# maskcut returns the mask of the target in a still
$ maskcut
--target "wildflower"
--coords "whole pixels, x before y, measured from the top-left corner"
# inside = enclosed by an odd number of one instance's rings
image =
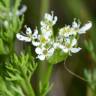
[[[49,48],[41,47],[37,47],[35,50],[36,53],[38,54],[37,57],[38,58],[41,60],[43,60],[47,59],[51,56],[52,56],[54,52],[54,48]]]
[[[30,27],[26,27],[25,25],[26,29],[26,34],[22,33],[24,34],[18,33],[16,35],[17,39],[21,40],[19,41],[32,42],[33,41],[34,43],[34,40],[38,38],[39,34],[38,36],[38,30],[36,28],[33,34],[32,35],[32,31]]]
[[[77,43],[77,39],[73,38],[72,40],[68,38],[67,39],[65,43],[65,49],[68,50],[69,55],[71,53],[76,53],[80,51],[82,49],[80,47],[76,47]],[[63,48],[63,50],[64,50],[64,49]]]
[[[74,21],[72,23],[72,28],[77,29],[80,27],[80,22],[76,22],[76,19],[74,19]]]
[[[53,48],[53,44],[54,43],[53,40],[51,38],[46,38],[46,37],[44,37],[44,35],[40,34],[36,41],[34,41],[34,43],[32,43],[35,46],[36,46],[35,51],[37,53],[37,58],[41,60],[45,60],[45,59],[48,59],[49,57],[53,55],[55,49]],[[33,42],[33,41],[32,42]],[[37,45],[36,45],[37,44]]]
[[[80,23],[77,23],[75,20],[72,24],[72,26],[67,25],[59,30],[59,35],[61,36],[68,37],[72,35],[76,36],[76,34],[83,34],[87,32],[85,31],[87,31],[92,27],[92,23],[90,21],[80,28]]]
[[[27,28],[26,26],[26,34],[22,35],[19,33],[16,34],[17,39],[21,40],[19,41],[31,42],[32,38],[31,39],[32,32],[30,28],[29,27]]]
[[[47,13],[45,13],[44,19],[49,23],[53,24],[52,25],[56,24],[57,20],[57,16],[55,16],[54,17],[53,12],[51,12],[51,15]]]
[[[19,41],[31,42],[31,38],[30,38],[26,36],[24,36],[19,33],[16,34],[17,39],[21,40]]]
[[[60,29],[59,32],[59,34],[62,38],[62,36],[67,37],[69,37],[71,35],[76,35],[77,33],[75,29],[70,27],[69,25],[67,26],[66,26]]]
[[[51,37],[53,34],[53,29],[52,29],[54,24],[56,24],[57,20],[57,16],[54,16],[52,11],[52,14],[45,13],[44,18],[40,23],[41,27],[41,33],[47,38]]]
[[[69,38],[65,38],[65,42],[54,43],[54,48],[56,49],[57,48],[61,49],[64,53],[70,53],[68,54],[72,53],[76,53],[80,51],[81,49],[79,46],[78,48],[74,46],[78,45],[77,44],[77,39],[73,38],[72,40]]]
[[[54,37],[53,34],[53,26],[56,24],[57,20],[57,16],[54,16],[52,11],[52,14],[45,13],[47,14],[44,15],[44,19],[40,22],[40,33],[39,33],[37,28],[35,29],[33,33],[32,34],[32,30],[28,27],[26,27],[26,34],[22,35],[19,33],[16,35],[19,40],[27,42],[31,42],[34,47],[35,47],[35,51],[37,55],[36,58],[38,58],[38,59],[43,61],[44,60],[48,60],[48,58],[54,54],[55,50],[59,48],[60,49],[61,49],[64,54],[67,53],[70,55],[72,53],[76,53],[80,51],[81,49],[81,48],[77,46],[77,39],[78,41],[77,37],[78,37],[77,35],[85,33],[92,27],[92,23],[90,22],[89,22],[83,26],[81,27],[80,28],[80,23],[75,20],[73,21],[71,26],[69,25],[67,25],[62,28],[60,28],[58,33],[56,37],[57,38],[52,38]]]

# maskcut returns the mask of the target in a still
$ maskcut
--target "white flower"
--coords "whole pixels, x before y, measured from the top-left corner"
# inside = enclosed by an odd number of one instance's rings
[[[39,46],[43,46],[47,44],[47,40],[44,36],[40,35],[36,40],[32,40],[32,43],[33,45],[38,47]]]
[[[26,34],[22,33],[24,34],[22,35],[19,33],[16,34],[17,39],[21,40],[22,41],[29,42],[33,42],[31,43],[35,46],[39,46],[40,43],[38,39],[40,37],[38,33],[38,31],[39,30],[35,29],[33,34],[32,35],[32,31],[30,27],[26,27],[25,25],[26,29]],[[37,40],[38,40],[38,41],[37,42]]]
[[[70,53],[70,52],[72,53],[76,53],[80,51],[82,49],[80,47],[74,48],[76,47],[71,47],[67,48],[66,46],[60,45],[59,48],[65,53]]]
[[[77,39],[76,38],[70,39],[72,38],[65,38],[64,41],[65,41],[64,44],[66,47],[71,47],[72,45],[72,47],[76,45],[77,43]]]
[[[75,53],[80,51],[82,49],[80,48],[75,47],[76,43],[77,45],[77,39],[74,38],[71,40],[67,38],[67,43],[66,41],[65,48],[69,49],[68,50],[68,52],[70,52]]]
[[[77,23],[75,19],[72,23],[72,28],[78,29],[80,27],[80,23]]]
[[[52,13],[50,14],[47,13],[44,15],[44,19],[40,22],[40,35],[37,28],[35,29],[33,33],[32,34],[32,29],[31,31],[30,27],[26,27],[26,34],[21,35],[20,33],[17,33],[16,37],[20,40],[23,41],[27,42],[31,42],[34,47],[35,45],[35,51],[37,55],[36,58],[37,58],[42,61],[44,60],[48,60],[50,56],[51,57],[53,55],[55,50],[59,48],[60,49],[61,49],[64,54],[67,53],[70,55],[70,53],[76,53],[80,51],[81,49],[81,48],[77,46],[77,39],[79,38],[77,38],[79,34],[83,34],[84,33],[92,27],[92,23],[90,22],[89,22],[82,27],[80,27],[80,22],[76,22],[76,20],[74,20],[71,26],[69,25],[64,26],[63,28],[59,29],[58,35],[55,37],[53,33],[53,27],[54,25],[57,21],[57,16],[54,16],[52,11]]]
[[[41,60],[43,60],[47,59],[51,56],[52,56],[54,52],[54,48],[49,48],[41,47],[37,47],[35,50],[35,51],[37,54],[37,58]]]
[[[26,34],[22,33],[25,35],[22,35],[19,33],[16,34],[17,39],[21,41],[30,42],[32,41],[32,32],[30,28],[31,27],[26,27],[25,25],[26,29]]]
[[[38,54],[42,54],[44,49],[42,49],[38,47],[35,49],[35,52]]]
[[[92,22],[89,21],[89,22],[82,27],[80,29],[78,33],[81,34],[86,33],[86,31],[88,31],[92,26]]]
[[[44,25],[46,26],[41,26],[41,30],[42,34],[43,35],[47,38],[51,37],[53,33],[51,32],[53,31],[50,27],[49,25]]]
[[[30,27],[26,27],[25,25],[26,29],[26,33],[27,35],[31,35],[32,33],[32,31]]]
[[[54,48],[50,48],[48,51],[48,57],[52,56],[55,50]]]
[[[68,48],[67,48],[63,45],[59,43],[56,43],[56,41],[53,45],[54,50],[59,48],[60,49],[65,53],[68,53]]]
[[[42,61],[45,60],[45,55],[41,54],[36,57]]]
[[[43,50],[45,50],[38,47],[35,49],[35,51],[38,55],[37,54],[37,58],[41,60],[45,60],[45,55],[43,54]]]
[[[64,37],[68,37],[72,35],[76,36],[77,32],[79,34],[83,34],[87,32],[85,31],[88,31],[92,26],[92,22],[89,21],[89,22],[82,27],[80,29],[80,23],[78,23],[74,20],[73,24],[72,22],[72,27],[71,27],[68,25],[67,25],[59,30],[59,34],[62,38],[62,35]]]
[[[54,16],[52,11],[51,14],[45,13],[44,19],[47,20],[47,21],[52,23],[52,25],[56,24],[57,20],[57,16]]]
[[[52,11],[52,14],[45,13],[44,18],[40,23],[41,26],[40,30],[41,28],[41,34],[45,36],[44,37],[48,38],[52,36],[53,34],[53,26],[57,21],[57,16],[54,16]]]
[[[70,38],[66,38],[65,43],[64,44],[60,43],[55,43],[54,46],[55,50],[56,48],[60,48],[64,53],[71,53],[69,52],[74,53],[76,53],[80,51],[82,49],[78,47],[78,48],[74,46],[77,44],[77,39],[73,38],[72,41]]]
[[[19,33],[17,33],[16,36],[18,40],[27,42],[31,42],[31,38],[29,37],[24,36]]]
[[[76,35],[77,33],[75,29],[70,27],[69,25],[67,26],[66,26],[60,29],[59,32],[59,34],[62,38],[62,36],[65,37],[69,37],[71,35]]]
[[[69,49],[68,51],[68,47],[67,49],[64,45],[59,44],[58,48],[60,48],[64,53],[68,53]]]

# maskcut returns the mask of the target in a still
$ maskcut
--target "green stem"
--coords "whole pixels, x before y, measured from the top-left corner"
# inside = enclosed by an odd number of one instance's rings
[[[31,85],[31,84],[27,78],[26,77],[25,84],[26,82],[26,86],[28,90],[28,96],[35,96],[35,94]]]
[[[28,96],[35,96],[35,94],[31,85],[31,84],[26,75],[24,72],[24,69],[23,71],[21,67],[22,74],[24,78],[24,80],[20,82],[23,88]]]
[[[48,90],[44,88],[46,87],[44,86],[48,86],[52,72],[53,66],[52,64],[48,64],[48,62],[42,62],[45,63],[41,65],[40,68],[41,69],[43,70],[40,70],[40,77],[39,77],[42,85],[41,85],[43,89],[41,93],[40,92],[39,96],[46,96],[46,92],[47,93],[49,89]]]
[[[47,64],[49,63],[45,61],[44,63],[43,61],[41,65],[40,63],[39,70],[39,78],[43,84],[48,83],[52,72],[53,65],[51,64]]]
[[[52,64],[48,64],[46,72],[45,71],[44,82],[45,84],[49,82],[50,78],[52,72],[53,66]]]

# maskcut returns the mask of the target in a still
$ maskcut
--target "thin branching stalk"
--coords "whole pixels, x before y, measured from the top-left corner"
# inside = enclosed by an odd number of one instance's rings
[[[24,78],[24,82],[22,84],[22,80],[21,83],[25,91],[28,96],[35,96],[35,94],[31,84],[30,83],[30,82],[27,77],[24,71],[24,69],[23,71],[21,67],[22,74]]]

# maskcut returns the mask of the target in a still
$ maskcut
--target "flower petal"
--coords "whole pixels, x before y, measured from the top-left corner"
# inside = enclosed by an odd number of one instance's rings
[[[77,39],[74,38],[72,41],[71,47],[72,45],[72,47],[76,45],[77,43]]]
[[[79,47],[77,48],[72,48],[69,50],[73,53],[76,53],[80,51],[82,49]]]
[[[72,28],[76,28],[75,29],[80,27],[80,23],[77,23],[75,19],[72,23]]]
[[[58,16],[55,16],[53,21],[53,25],[56,24],[58,18],[56,17]]]
[[[27,27],[26,30],[26,34],[28,35],[32,34],[32,31],[30,27]]]
[[[41,60],[41,61],[45,60],[45,55],[38,55],[37,58]]]
[[[52,56],[54,52],[54,48],[52,48],[48,50],[48,56]]]
[[[23,41],[27,42],[31,42],[31,38],[24,36],[19,33],[16,34],[17,39]]]
[[[40,44],[40,42],[32,41],[32,44],[35,46],[39,46]]]
[[[42,49],[38,47],[35,49],[35,52],[38,54],[43,54]]]
[[[59,45],[58,47],[64,52],[67,53],[69,51],[68,48],[67,48],[64,46],[60,44]]]
[[[92,22],[89,21],[89,22],[82,27],[81,27],[79,32],[77,33],[81,34],[86,33],[86,31],[90,29],[92,26]]]

